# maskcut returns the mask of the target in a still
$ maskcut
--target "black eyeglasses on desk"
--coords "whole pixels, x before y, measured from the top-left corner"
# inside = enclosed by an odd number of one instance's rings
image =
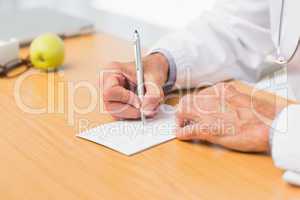
[[[0,77],[4,77],[11,78],[15,77],[23,73],[28,70],[31,66],[31,65],[28,59],[16,59],[9,62],[4,65],[0,65]]]

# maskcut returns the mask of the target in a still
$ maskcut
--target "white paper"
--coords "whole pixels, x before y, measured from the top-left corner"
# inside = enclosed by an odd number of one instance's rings
[[[143,125],[141,121],[119,121],[101,125],[97,127],[81,133],[77,136],[105,146],[109,148],[117,151],[126,155],[131,155],[137,153],[154,146],[170,140],[175,138],[174,134],[176,125],[175,120],[175,110],[172,106],[166,105],[161,105],[158,114],[152,119],[147,119],[146,123]]]

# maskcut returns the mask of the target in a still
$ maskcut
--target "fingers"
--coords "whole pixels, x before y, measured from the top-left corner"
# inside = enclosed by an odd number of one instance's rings
[[[105,102],[116,102],[126,104],[128,104],[136,108],[140,108],[140,101],[137,95],[131,91],[124,88],[120,86],[116,86],[107,90],[103,93],[103,98]]]
[[[188,125],[192,123],[196,123],[198,121],[200,117],[198,116],[193,115],[192,113],[188,113],[180,112],[180,110],[178,110],[178,112],[176,114],[176,123],[178,127],[183,127]]]
[[[157,109],[164,98],[164,94],[161,87],[156,84],[153,82],[146,82],[145,85],[145,91],[146,91],[145,95],[143,99],[142,106],[143,113],[148,117],[152,117],[157,113]]]
[[[208,134],[211,136],[232,136],[238,133],[241,123],[238,119],[238,117],[235,112],[228,112],[224,113],[220,112],[221,113],[216,113],[208,115],[202,115],[194,116],[191,114],[181,113],[177,113],[176,117],[176,121],[178,126],[177,132],[179,140],[180,138],[187,140],[192,139],[201,139],[208,140],[202,137],[205,132],[204,136]],[[209,139],[207,139],[211,142],[215,142]]]
[[[195,123],[197,124],[191,124],[183,127],[176,130],[176,137],[181,140],[198,140],[207,141],[213,143],[217,143],[218,140],[221,136],[211,133],[208,127],[204,126],[200,123]]]
[[[203,95],[198,93],[199,94],[193,95],[185,95],[185,96],[181,98],[180,102],[178,103],[176,116],[177,124],[180,128],[181,127],[185,126],[191,122],[195,122],[204,117],[202,116],[206,116],[218,113],[220,109],[220,104],[218,100],[213,96],[207,94]]]
[[[138,96],[132,91],[125,88],[127,77],[123,76],[124,75],[118,73],[114,73],[106,77],[104,82],[103,97],[105,104],[109,112],[118,113],[112,115],[118,118],[140,118],[136,116],[138,108],[139,109],[142,107],[143,113],[148,117],[153,117],[157,113],[157,109],[164,97],[163,93],[162,88],[153,82],[145,82],[145,89],[146,93],[143,99],[142,105]],[[125,106],[122,104],[127,104],[135,108],[134,115],[132,109],[125,109],[125,111],[120,112],[119,109]],[[131,112],[132,116],[125,117],[127,115],[126,111]]]
[[[118,119],[137,119],[140,117],[140,113],[139,108],[141,107],[139,98],[138,97],[134,92],[125,88],[125,87],[127,83],[128,82],[126,77],[122,74],[117,72],[113,73],[108,73],[104,78],[104,80],[102,84],[103,90],[103,98],[105,107],[108,112],[114,117]]]
[[[139,108],[140,107],[140,103],[139,99],[135,93],[130,90],[125,89],[125,77],[121,74],[119,74],[115,73],[117,74],[112,74],[105,78],[104,82],[103,83],[103,98],[105,102],[117,102],[131,105],[135,107],[135,108]]]
[[[127,104],[120,103],[116,102],[106,102],[105,105],[107,111],[115,118],[120,120],[123,119],[136,119],[140,118],[140,113],[139,109],[136,108]]]
[[[240,133],[232,136],[224,137],[220,137],[218,141],[218,144],[226,148],[238,151],[245,152],[267,152],[269,149],[269,135],[268,137],[269,130],[268,126],[263,125],[265,124],[259,123],[251,123],[244,125],[242,131],[241,129]]]
[[[269,130],[268,127],[262,124],[250,124],[245,127],[243,131],[238,134],[230,135],[220,135],[212,133],[208,131],[199,123],[195,124],[189,125],[177,130],[176,135],[178,139],[183,140],[197,140],[206,141],[210,143],[219,145],[224,147],[230,149],[243,152],[266,152],[269,150],[268,139],[268,134]]]

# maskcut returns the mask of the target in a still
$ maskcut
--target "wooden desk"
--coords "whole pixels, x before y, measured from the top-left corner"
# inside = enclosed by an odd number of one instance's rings
[[[300,199],[300,189],[288,185],[281,180],[282,172],[273,166],[272,159],[268,156],[233,152],[203,144],[192,144],[175,140],[131,157],[127,157],[101,146],[75,137],[79,130],[79,123],[88,123],[90,127],[113,120],[108,115],[99,113],[99,108],[102,104],[99,96],[94,109],[86,114],[74,114],[74,121],[67,118],[74,106],[70,103],[72,99],[68,99],[69,90],[72,90],[72,84],[83,83],[76,93],[74,101],[74,105],[81,108],[89,104],[91,99],[88,91],[84,86],[95,86],[98,92],[98,72],[102,65],[111,60],[127,60],[133,57],[131,43],[103,34],[97,35],[66,40],[66,67],[62,72],[53,74],[40,73],[36,70],[31,70],[17,79],[0,79],[0,122],[1,126],[0,149],[0,198],[4,200],[19,199],[37,200],[46,199],[161,199],[238,199],[262,199],[266,200]],[[20,107],[18,93],[25,108],[32,107],[36,112],[38,108],[47,108],[49,113],[33,114],[24,112]],[[173,99],[171,103],[175,104],[177,100]],[[16,93],[18,85],[20,92]],[[23,55],[27,54],[25,49]]]

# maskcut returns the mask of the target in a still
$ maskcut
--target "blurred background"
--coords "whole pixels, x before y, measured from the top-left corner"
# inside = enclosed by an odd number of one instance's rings
[[[128,40],[132,38],[133,29],[138,28],[142,31],[144,46],[148,47],[152,45],[158,38],[167,33],[185,26],[189,21],[198,16],[206,9],[210,9],[215,0],[153,0],[149,1],[143,0],[65,0],[0,0],[0,12],[5,10],[6,11],[17,12],[21,10],[40,7],[48,7],[71,15],[88,19],[95,24],[97,31],[113,34],[114,35]]]

